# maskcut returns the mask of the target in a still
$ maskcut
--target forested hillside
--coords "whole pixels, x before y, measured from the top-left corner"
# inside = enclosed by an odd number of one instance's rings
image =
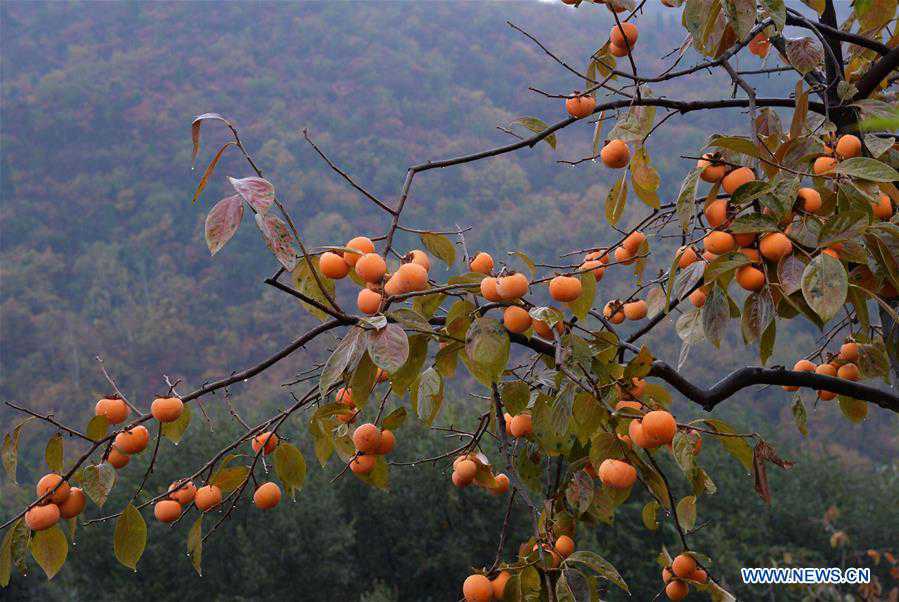
[[[261,283],[277,267],[252,228],[243,228],[226,248],[211,259],[202,235],[206,211],[229,190],[226,176],[250,176],[238,153],[226,154],[198,203],[190,203],[202,170],[226,137],[220,126],[206,123],[197,170],[191,170],[190,119],[211,110],[232,118],[249,150],[291,210],[309,247],[384,228],[384,217],[324,165],[303,139],[302,129],[356,178],[385,199],[397,196],[408,164],[470,152],[512,140],[503,128],[522,115],[553,121],[563,114],[562,103],[528,91],[529,86],[563,94],[583,84],[505,21],[534,34],[558,56],[577,61],[597,47],[608,28],[607,13],[533,3],[7,3],[2,3],[2,201],[0,221],[0,401],[22,401],[68,418],[90,407],[107,388],[96,355],[131,399],[145,400],[164,387],[162,375],[183,379],[185,390],[258,361],[304,330],[313,320],[284,296]],[[470,503],[466,492],[446,491],[445,466],[396,470],[390,497],[361,488],[351,479],[308,493],[270,519],[240,515],[233,535],[223,530],[210,538],[204,578],[196,580],[186,559],[165,550],[182,549],[185,529],[157,530],[136,576],[114,563],[107,532],[95,527],[50,587],[33,574],[12,595],[120,600],[138,590],[157,599],[181,599],[190,588],[211,588],[210,599],[295,598],[298,586],[313,599],[450,600],[474,550],[490,555],[502,504]],[[794,423],[790,397],[777,388],[744,392],[717,410],[738,424],[748,414],[765,416],[763,435],[800,466],[773,479],[774,505],[770,510],[755,499],[737,512],[723,503],[702,537],[729,568],[783,562],[785,552],[823,566],[841,559],[829,542],[834,529],[846,529],[853,550],[894,545],[897,508],[872,502],[896,494],[897,417],[873,407],[866,422],[851,425],[835,406],[806,399],[810,435],[803,439]],[[513,155],[423,176],[410,200],[409,221],[422,230],[464,225],[469,249],[517,248],[539,258],[615,239],[600,219],[611,176],[588,161],[571,168],[556,161],[579,159],[591,153],[592,127],[563,131],[554,150],[544,143]],[[694,114],[670,119],[648,148],[662,176],[662,199],[674,196],[691,161],[679,158],[700,148],[705,128],[729,129],[746,121]],[[282,384],[323,354],[319,342],[259,380],[229,391],[248,417],[290,399]],[[743,350],[740,333],[732,328],[720,351],[704,343],[693,350],[684,371],[695,382],[711,383],[732,368],[759,360]],[[637,530],[632,521],[591,535],[618,567],[660,545],[661,535]],[[680,45],[679,12],[654,9],[655,26],[643,29],[637,61],[663,68],[662,56]],[[232,427],[219,395],[204,402],[212,427],[197,412],[184,445],[202,459]],[[772,364],[789,364],[821,334],[809,323],[780,333]],[[751,478],[716,446],[709,445],[709,461],[729,465],[733,479],[718,486],[730,495],[754,496]],[[728,82],[699,73],[689,88],[656,90],[694,99],[727,89]],[[4,480],[0,509],[23,502],[29,494]],[[422,431],[410,442],[420,453],[450,444]],[[637,600],[649,599],[656,584],[635,571],[632,587]],[[437,422],[450,424],[467,392],[457,391]],[[669,325],[664,350],[674,363],[680,342]],[[844,510],[839,521],[822,524],[819,519],[831,504]],[[310,478],[325,483],[338,468],[314,466]],[[854,467],[853,479],[835,483],[836,464]],[[19,417],[0,406],[0,425],[6,431]],[[42,450],[34,449],[21,466],[35,465]],[[390,531],[416,535],[391,542]],[[354,518],[359,506],[371,510],[365,518]],[[168,482],[161,465],[156,485]],[[599,295],[614,296],[613,282]]]

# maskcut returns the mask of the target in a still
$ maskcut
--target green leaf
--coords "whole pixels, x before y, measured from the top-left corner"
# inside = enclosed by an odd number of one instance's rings
[[[373,470],[368,475],[354,473],[360,480],[381,490],[387,490],[389,483],[389,468],[384,456],[378,456]]]
[[[825,323],[835,316],[845,303],[848,291],[848,275],[841,262],[837,259],[822,253],[816,257],[806,266],[802,276],[801,287],[804,298],[810,307]]]
[[[307,466],[302,452],[295,446],[289,443],[281,442],[276,448],[274,454],[274,464],[275,472],[290,494],[302,488],[304,483],[307,472]]]
[[[641,515],[644,526],[649,530],[656,531],[660,525],[657,517],[660,506],[658,502],[654,500],[651,500],[644,505]]]
[[[748,344],[760,338],[774,318],[775,313],[773,301],[770,294],[766,288],[761,291],[749,294],[746,298],[742,314],[742,330],[744,341]]]
[[[725,294],[719,286],[715,286],[711,291],[704,306],[701,310],[703,330],[707,338],[715,347],[719,347],[723,335],[730,318],[729,305]]]
[[[804,437],[808,437],[807,418],[807,412],[800,395],[797,392],[794,396],[794,402],[792,406],[792,412],[797,428]]]
[[[116,479],[116,470],[109,464],[104,462],[98,465],[87,466],[83,471],[81,481],[81,485],[84,491],[87,495],[98,507],[102,507],[115,483]]]
[[[352,327],[347,332],[343,339],[338,343],[322,370],[319,382],[319,389],[321,397],[325,399],[330,388],[342,379],[344,371],[349,367],[354,367],[365,351],[367,338],[367,332],[361,328]]]
[[[721,279],[722,276],[731,274],[741,267],[750,263],[749,259],[741,253],[734,252],[722,255],[711,261],[705,268],[703,276],[706,282],[711,282]],[[692,265],[702,265],[701,261]]]
[[[753,468],[753,452],[751,448],[744,438],[736,436],[736,432],[730,425],[723,421],[716,419],[704,419],[702,421],[722,436],[715,436],[726,450],[738,460],[750,472]]]
[[[868,410],[867,403],[864,401],[855,399],[840,395],[838,399],[839,406],[842,413],[848,420],[854,423],[859,423],[863,421],[867,415]]]
[[[556,602],[590,602],[591,598],[591,586],[589,581],[583,573],[574,569],[563,569],[556,584]]]
[[[191,421],[192,413],[190,408],[190,404],[184,404],[182,414],[174,421],[161,424],[162,435],[176,445],[180,442],[183,436],[187,430]]]
[[[32,556],[45,573],[49,581],[55,576],[64,564],[68,553],[68,541],[57,524],[51,528],[36,532],[31,540],[30,547]]]
[[[440,259],[450,267],[455,262],[456,250],[452,242],[444,235],[428,232],[420,234],[420,239],[427,249],[435,256]]]
[[[210,483],[219,487],[224,494],[239,488],[249,476],[249,468],[246,466],[226,466],[222,465],[210,478]]]
[[[606,198],[605,207],[605,218],[608,223],[612,225],[616,224],[622,215],[626,205],[628,188],[626,179],[622,175],[616,182],[610,190]]]
[[[395,409],[391,412],[382,420],[381,425],[383,429],[389,430],[393,431],[401,427],[404,423],[407,415],[407,411],[403,406]]]
[[[733,29],[738,40],[742,40],[746,38],[755,24],[756,20],[756,5],[755,0],[723,0],[723,6],[729,22]]]
[[[523,126],[533,132],[538,134],[546,130],[548,126],[545,122],[535,117],[523,117],[513,120],[510,125],[518,124]],[[555,150],[557,141],[556,138],[556,134],[552,133],[542,139]]]
[[[494,382],[498,381],[508,362],[510,349],[510,342],[508,334],[500,322],[492,318],[482,317],[475,320],[471,325],[466,335],[465,354],[466,363],[475,378],[487,387]]]
[[[117,559],[124,566],[136,570],[137,564],[145,549],[147,540],[147,526],[139,511],[129,502],[121,515],[117,520],[114,533],[114,552]]]
[[[774,24],[776,31],[779,32],[784,29],[786,18],[786,8],[783,0],[760,0],[765,11],[771,18]]]
[[[696,496],[686,496],[677,503],[676,510],[678,519],[681,525],[686,531],[690,531],[695,526],[696,518]]]
[[[576,551],[567,558],[562,564],[566,566],[573,563],[577,563],[585,565],[594,571],[600,576],[610,581],[626,592],[630,593],[626,583],[613,565],[596,553],[589,551]]]
[[[688,173],[683,181],[678,196],[676,203],[676,213],[684,233],[688,231],[694,215],[695,203],[695,197],[699,176],[702,170],[695,168]]]
[[[108,419],[102,415],[95,415],[89,422],[86,429],[86,434],[92,441],[100,441],[106,436],[108,428]]]
[[[503,383],[500,388],[501,398],[503,405],[512,416],[520,414],[526,409],[530,399],[530,389],[529,384],[523,381],[517,380]]]
[[[589,311],[593,305],[597,287],[596,284],[596,279],[592,271],[578,274],[576,276],[581,283],[582,287],[581,295],[574,301],[567,304],[572,313],[581,320],[585,319]]]
[[[775,232],[780,231],[776,220],[769,216],[757,213],[742,215],[735,219],[730,228],[731,232],[735,234],[746,233],[752,233]]]
[[[3,464],[8,476],[13,483],[16,483],[16,474],[18,447],[21,430],[24,425],[31,421],[35,417],[29,417],[24,420],[13,429],[12,434],[9,433],[5,434],[1,452]]]
[[[429,335],[420,334],[409,337],[409,353],[407,361],[398,371],[391,375],[391,384],[395,394],[401,395],[417,380],[427,356],[428,343],[430,339]]]
[[[28,545],[31,533],[24,521],[24,518],[20,518],[11,525],[6,532],[0,545],[0,587],[7,587],[11,579],[12,569],[13,565],[19,566],[20,571],[24,572],[24,552]]]
[[[334,281],[323,276],[318,267],[318,256],[310,258],[312,265],[311,271],[305,260],[299,261],[291,273],[291,278],[295,288],[300,292],[326,306],[330,305],[313,275],[313,271],[319,275],[318,280],[333,297],[335,286]],[[303,307],[319,320],[324,321],[330,317],[326,312],[308,303],[301,301]]]
[[[49,439],[45,451],[45,461],[52,472],[61,474],[63,471],[63,460],[64,456],[63,437],[58,433]]]
[[[521,251],[511,251],[508,255],[517,257],[523,262],[528,269],[532,278],[535,276],[537,268],[535,262],[531,259],[529,255]]]
[[[576,511],[578,516],[584,514],[589,508],[592,502],[595,489],[593,481],[589,475],[583,470],[578,470],[572,477],[565,490],[566,499],[570,507]]]
[[[629,166],[631,177],[631,181],[634,191],[641,200],[649,206],[655,209],[660,208],[660,199],[657,193],[661,179],[656,169],[651,165],[648,153],[644,146],[639,146],[631,159]]]
[[[627,365],[624,372],[624,379],[628,380],[635,377],[640,378],[647,376],[652,366],[653,357],[648,348],[643,344],[638,354],[634,356]]]
[[[200,515],[192,526],[188,534],[187,543],[187,552],[193,566],[198,575],[202,577],[202,528],[203,514]]]
[[[866,180],[878,182],[891,182],[899,180],[899,172],[888,165],[878,160],[867,157],[855,157],[839,162],[833,173],[846,175]]]
[[[406,334],[402,327],[396,324],[389,324],[382,329],[368,332],[367,343],[368,352],[374,364],[389,374],[396,372],[407,361],[409,354],[409,342]]]
[[[419,378],[418,386],[415,390],[415,400],[417,414],[419,418],[425,425],[430,426],[438,414],[443,402],[443,382],[440,376],[435,369],[432,367],[424,371]]]
[[[818,246],[827,246],[837,242],[843,242],[857,238],[866,230],[869,224],[869,218],[866,212],[859,210],[852,210],[838,213],[834,217],[827,221],[819,233]]]

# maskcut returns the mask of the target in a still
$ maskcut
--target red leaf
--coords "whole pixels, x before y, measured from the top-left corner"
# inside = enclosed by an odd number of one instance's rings
[[[232,195],[221,200],[214,206],[207,216],[205,224],[205,236],[207,244],[212,255],[216,254],[234,234],[237,230],[243,217],[243,201],[240,195]]]
[[[291,271],[297,266],[297,252],[293,245],[293,238],[284,222],[276,216],[262,213],[257,213],[255,217],[257,225],[262,233],[268,247],[285,269]]]
[[[196,116],[192,122],[192,139],[193,143],[192,160],[192,167],[199,151],[200,139],[200,128],[203,121],[208,119],[221,121],[233,130],[233,125],[228,120],[218,113],[207,113]]]
[[[229,178],[230,182],[236,191],[242,196],[245,201],[259,213],[265,214],[274,202],[275,195],[273,185],[265,179],[257,177],[250,177],[241,179]]]

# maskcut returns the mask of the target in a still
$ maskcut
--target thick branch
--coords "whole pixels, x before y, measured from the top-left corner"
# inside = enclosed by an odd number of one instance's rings
[[[866,98],[877,89],[881,81],[885,79],[889,74],[899,66],[899,47],[896,47],[876,61],[860,79],[856,83],[857,92],[852,100],[860,100]]]

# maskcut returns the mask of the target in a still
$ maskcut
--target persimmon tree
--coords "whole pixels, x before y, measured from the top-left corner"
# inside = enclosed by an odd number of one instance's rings
[[[806,0],[802,10],[787,8],[782,0],[662,0],[667,7],[681,7],[685,39],[662,72],[649,76],[639,66],[641,2],[564,0],[575,8],[608,14],[610,32],[582,71],[560,58],[537,37],[509,23],[579,82],[573,94],[531,90],[547,99],[547,111],[569,115],[552,123],[528,116],[503,129],[513,139],[499,147],[410,166],[395,198],[374,193],[337,164],[303,131],[309,146],[344,182],[383,212],[384,223],[342,244],[310,248],[284,200],[247,150],[234,123],[216,113],[201,114],[191,124],[195,160],[203,124],[223,124],[228,134],[203,173],[193,199],[199,199],[224,152],[239,152],[250,172],[229,180],[235,193],[215,203],[206,219],[206,241],[213,256],[230,240],[249,211],[277,266],[263,283],[296,299],[320,323],[259,364],[185,394],[166,376],[163,393],[149,405],[128,402],[105,370],[112,392],[96,403],[84,428],[7,401],[27,418],[4,437],[2,460],[14,481],[20,432],[27,421],[52,431],[44,454],[50,472],[37,482],[34,500],[3,522],[0,582],[7,584],[14,569],[25,572],[28,551],[51,579],[67,559],[68,542],[59,521],[115,522],[115,555],[122,564],[135,569],[149,536],[145,515],[178,528],[184,519],[188,553],[200,573],[202,544],[243,504],[270,511],[303,486],[308,464],[297,442],[307,438],[322,469],[386,490],[390,471],[429,462],[447,466],[446,485],[508,498],[494,558],[472,558],[473,574],[458,577],[465,600],[590,600],[610,586],[628,589],[624,574],[595,552],[577,547],[577,530],[612,521],[617,508],[632,495],[646,498],[641,520],[650,531],[669,519],[677,535],[659,554],[659,593],[678,601],[696,589],[720,601],[733,599],[712,560],[690,544],[704,497],[715,494],[714,478],[702,467],[701,448],[709,440],[719,441],[754,478],[756,492],[771,503],[765,467],[791,465],[754,431],[742,432],[714,416],[715,407],[749,386],[779,385],[803,430],[806,400],[837,405],[851,422],[864,419],[870,403],[899,413],[899,397],[889,385],[896,372],[899,223],[895,214],[899,157],[893,134],[899,105],[889,90],[899,77],[896,2],[858,2],[840,25],[832,0]],[[607,170],[613,180],[596,230],[606,244],[564,251],[551,264],[540,264],[516,249],[468,249],[462,226],[432,232],[404,222],[404,210],[417,200],[412,185],[430,171],[463,165],[547,143],[556,150],[563,129],[593,129],[593,154],[563,163]],[[169,453],[191,424],[191,401],[254,378],[327,332],[340,340],[295,386],[303,389],[275,414],[253,426],[231,407],[242,434],[213,456],[171,478],[172,486],[156,492],[144,488],[160,453]],[[650,154],[653,139],[673,117],[720,110],[746,116],[742,135],[710,134],[706,145],[687,152],[677,198],[663,202]],[[756,348],[760,365],[742,367],[709,387],[688,380],[679,372],[693,345],[705,339],[717,347],[735,321],[746,345]],[[460,444],[435,457],[395,459],[403,448],[403,425],[411,419],[458,438]],[[787,322],[806,319],[822,330],[819,347],[797,350],[795,367],[765,366]],[[117,476],[135,453],[152,455],[139,485],[123,508],[102,510]],[[437,425],[445,399],[464,390],[472,394],[468,427]],[[661,358],[648,340],[658,326],[673,323],[683,344],[678,358]],[[697,101],[654,95],[651,86],[678,79],[696,82],[710,94]],[[524,513],[534,526],[528,541],[506,541],[511,514]],[[775,73],[784,90],[777,98],[758,95],[752,77]],[[731,63],[743,52],[765,57],[777,66],[741,72]],[[614,276],[632,286],[627,298],[610,298],[602,285]],[[618,226],[628,202],[642,208],[643,217],[630,229]],[[722,73],[733,89],[702,86],[706,72]],[[688,403],[708,413],[692,421],[676,416]],[[286,420],[303,414],[309,430],[291,433]],[[692,494],[677,500],[671,483],[681,480]],[[398,241],[416,236],[421,249],[398,248]]]

